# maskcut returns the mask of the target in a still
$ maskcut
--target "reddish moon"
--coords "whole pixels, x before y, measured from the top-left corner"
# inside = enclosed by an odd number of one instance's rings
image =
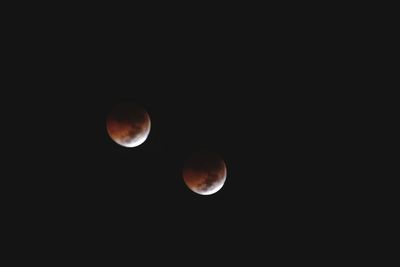
[[[225,182],[227,174],[226,166],[224,160],[218,155],[214,153],[202,151],[192,155],[185,163],[183,170],[183,178],[185,183],[188,187],[190,189],[197,194],[206,195],[214,194],[222,188]]]
[[[148,114],[145,109],[133,103],[121,103],[114,108],[109,114],[106,121],[107,131],[112,140],[118,144],[125,147],[135,147],[141,145],[147,138],[150,132],[151,123],[150,118]]]

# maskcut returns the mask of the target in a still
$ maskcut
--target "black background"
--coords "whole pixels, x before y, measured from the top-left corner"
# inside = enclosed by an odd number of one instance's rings
[[[48,244],[61,244],[72,254],[98,255],[105,251],[115,250],[122,256],[143,258],[149,261],[157,260],[158,255],[172,262],[185,258],[205,263],[233,255],[247,264],[270,257],[288,259],[321,250],[340,229],[341,220],[335,216],[343,203],[337,189],[346,182],[338,173],[341,156],[341,137],[346,131],[337,126],[342,106],[336,102],[339,94],[336,76],[340,74],[339,44],[323,33],[329,31],[328,25],[310,27],[308,21],[274,16],[265,21],[229,22],[223,20],[215,24],[187,25],[181,21],[166,24],[149,20],[140,24],[123,20],[112,23],[90,20],[74,24],[64,22],[44,27],[26,25],[24,40],[32,45],[22,51],[23,67],[31,72],[16,80],[15,89],[20,83],[33,88],[18,98],[21,106],[29,107],[30,112],[23,114],[25,127],[33,131],[27,152],[21,144],[15,157],[27,160],[26,169],[34,174],[34,179],[19,179],[30,201],[20,200],[26,219],[32,223],[26,232],[33,233]],[[114,143],[106,133],[105,118],[115,104],[130,100],[145,107],[150,115],[152,126],[147,142],[136,148],[124,148]],[[226,183],[218,193],[210,196],[200,196],[190,191],[183,182],[181,173],[184,162],[192,153],[204,149],[216,152],[225,159],[228,171]]]

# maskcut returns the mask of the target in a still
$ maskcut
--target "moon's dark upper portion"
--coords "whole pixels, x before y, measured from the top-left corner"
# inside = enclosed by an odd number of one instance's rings
[[[137,125],[141,125],[146,122],[147,118],[147,113],[144,108],[143,108],[136,104],[130,103],[122,103],[118,105],[111,111],[111,112],[108,117],[110,119],[120,123],[127,123]]]
[[[217,171],[221,170],[221,167],[223,167],[224,163],[223,159],[221,157],[214,153],[206,151],[201,151],[191,156],[186,162],[185,166],[189,167],[194,170],[197,171],[208,170],[214,172],[212,171]]]

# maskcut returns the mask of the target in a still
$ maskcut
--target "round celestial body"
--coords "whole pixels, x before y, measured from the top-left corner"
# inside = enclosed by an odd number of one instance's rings
[[[122,146],[130,148],[138,146],[145,142],[150,132],[151,124],[150,117],[146,110],[140,106],[133,103],[121,103],[114,108],[109,114],[106,121],[107,131],[112,140],[118,144]]]
[[[183,170],[183,178],[186,185],[194,192],[201,195],[210,195],[215,193],[220,190],[223,186],[225,182],[227,174],[227,170],[226,165],[224,161],[220,156],[216,154],[211,152],[202,151],[194,154],[186,161]]]

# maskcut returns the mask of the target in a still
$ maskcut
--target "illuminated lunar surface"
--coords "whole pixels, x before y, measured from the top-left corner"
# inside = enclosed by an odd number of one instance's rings
[[[214,153],[208,152],[202,151],[204,152],[199,152],[191,156],[185,163],[183,171],[183,178],[186,185],[194,192],[198,194],[205,195],[210,195],[215,193],[220,190],[223,186],[225,182],[227,174],[226,166],[224,161],[221,157]]]
[[[108,116],[106,121],[107,127],[107,131],[112,140],[118,144],[122,146],[132,148],[140,145],[145,142],[150,132],[151,124],[150,118],[146,110],[139,106],[135,104],[131,103],[123,103],[118,105],[112,110]]]

